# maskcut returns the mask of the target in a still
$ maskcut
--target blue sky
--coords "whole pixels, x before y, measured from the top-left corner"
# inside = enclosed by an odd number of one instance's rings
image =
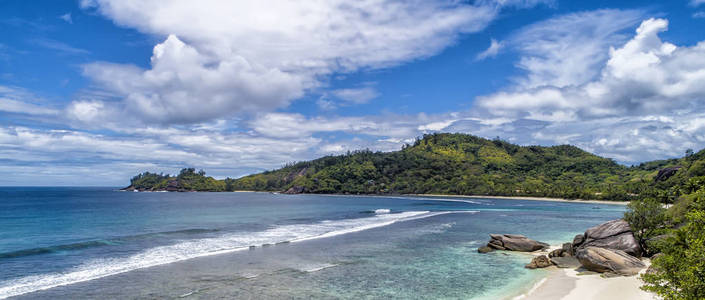
[[[131,175],[142,171],[175,172],[186,165],[201,168],[218,178],[235,177],[281,166],[286,163],[363,148],[391,151],[427,132],[461,132],[504,139],[524,145],[572,144],[626,164],[679,156],[688,148],[700,150],[705,144],[705,1],[543,1],[539,0],[411,1],[370,0],[293,3],[286,1],[132,1],[118,0],[40,1],[2,0],[0,8],[0,185],[125,185]]]

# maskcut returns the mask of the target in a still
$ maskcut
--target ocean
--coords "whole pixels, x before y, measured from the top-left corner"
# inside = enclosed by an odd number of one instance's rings
[[[285,195],[266,193],[193,193],[125,192],[110,188],[50,187],[1,187],[0,192],[0,298],[27,299],[153,299],[157,298],[190,299],[232,298],[243,299],[487,299],[510,298],[529,288],[545,275],[544,270],[529,270],[522,267],[532,259],[527,254],[498,252],[480,254],[475,250],[488,241],[490,233],[515,233],[552,244],[564,243],[591,226],[621,217],[625,208],[620,205],[475,198],[403,196]]]

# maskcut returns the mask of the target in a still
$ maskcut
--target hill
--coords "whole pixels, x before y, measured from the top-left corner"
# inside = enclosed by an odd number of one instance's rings
[[[404,194],[434,194],[524,196],[593,199],[627,200],[639,197],[650,189],[659,171],[666,167],[679,165],[682,160],[676,159],[651,162],[632,167],[627,167],[569,145],[551,146],[520,146],[497,139],[491,140],[465,134],[438,133],[426,135],[398,151],[388,152],[356,151],[341,155],[323,157],[315,160],[290,164],[280,169],[247,176],[237,179],[218,180],[205,176],[205,172],[196,173],[194,169],[185,169],[177,176],[149,173],[144,173],[134,177],[127,189],[148,190],[195,191],[229,191],[242,190],[265,191],[286,191],[290,193]]]
[[[491,140],[464,134],[439,133],[427,135],[399,151],[385,152],[358,151],[338,156],[329,156],[310,161],[293,164],[277,170],[252,175],[228,182],[230,187],[240,190],[302,192],[309,193],[394,194],[440,194],[526,196],[598,199],[615,199],[626,200],[639,189],[639,184],[631,184],[627,187],[629,181],[640,182],[651,181],[650,170],[629,168],[569,145],[547,147],[539,146],[519,146],[500,140]]]

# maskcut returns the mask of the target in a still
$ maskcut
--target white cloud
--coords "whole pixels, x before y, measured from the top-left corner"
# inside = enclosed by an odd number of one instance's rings
[[[62,42],[56,40],[45,38],[35,38],[27,41],[33,44],[49,49],[57,51],[64,54],[77,55],[83,55],[90,54],[90,51],[72,46]]]
[[[527,143],[568,143],[577,145],[587,150],[612,157],[625,162],[632,162],[681,155],[686,148],[702,148],[705,144],[705,136],[697,131],[703,129],[702,114],[705,109],[705,53],[705,41],[692,46],[678,46],[661,40],[658,34],[668,28],[668,21],[664,19],[649,19],[642,22],[631,39],[617,47],[610,48],[597,76],[593,79],[576,84],[564,85],[562,81],[546,81],[542,86],[521,85],[496,93],[478,98],[476,102],[477,115],[502,117],[514,120],[494,127],[480,129],[496,132],[499,136],[513,136]],[[564,58],[547,59],[548,64],[564,63],[570,65]]]
[[[504,46],[504,42],[499,42],[495,39],[491,39],[490,44],[490,45],[487,49],[480,53],[476,56],[476,60],[483,60],[487,58],[495,57]]]
[[[155,47],[150,69],[145,70],[131,66],[102,63],[89,64],[85,68],[86,75],[125,99],[125,108],[149,123],[193,123],[250,111],[268,111],[285,106],[311,89],[321,85],[321,80],[333,74],[388,67],[434,55],[454,42],[460,34],[476,32],[485,28],[503,6],[527,7],[544,1],[481,1],[474,5],[460,2],[368,0],[362,1],[226,1],[152,1],[97,0],[81,2],[83,8],[96,10],[122,26],[134,28],[146,33],[169,37]],[[347,96],[354,101],[369,100],[372,94]]]
[[[698,19],[705,18],[705,11],[700,11],[693,13],[692,17]]]
[[[0,111],[11,113],[25,114],[30,115],[57,115],[61,111],[44,106],[31,103],[32,99],[37,98],[30,93],[22,89],[4,86],[0,86]]]
[[[70,24],[73,24],[72,16],[70,12],[65,14],[64,14],[58,17],[61,19]]]
[[[362,88],[355,88],[341,89],[333,90],[332,93],[334,96],[346,102],[354,104],[363,104],[368,102],[373,99],[378,97],[379,93],[375,89],[371,87],[364,87]]]
[[[698,6],[702,4],[705,4],[705,0],[690,0],[690,5],[693,6]]]
[[[599,73],[601,65],[607,58],[608,50],[610,46],[622,44],[630,37],[623,33],[625,29],[632,28],[642,19],[643,12],[634,10],[598,10],[585,12],[568,14],[536,23],[519,30],[510,37],[507,43],[512,47],[520,51],[521,57],[517,66],[527,72],[525,77],[518,78],[519,83],[524,87],[528,88],[548,85],[559,87],[582,84],[595,78]]]

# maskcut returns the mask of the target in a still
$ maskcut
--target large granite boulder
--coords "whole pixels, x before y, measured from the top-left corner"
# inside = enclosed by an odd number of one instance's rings
[[[564,243],[561,248],[556,249],[550,252],[548,256],[549,258],[560,257],[566,257],[573,256],[572,249],[572,244],[570,243]]]
[[[581,264],[575,257],[569,256],[565,256],[563,257],[554,257],[550,258],[552,263],[558,267],[559,268],[573,268],[573,269],[577,268],[581,266]]]
[[[491,239],[488,243],[487,246],[497,250],[505,250],[527,252],[531,252],[548,248],[548,244],[540,242],[530,239],[525,236],[521,235],[507,234],[490,234]]]
[[[620,250],[616,250],[589,246],[578,250],[576,256],[582,266],[589,270],[602,273],[607,272],[611,272],[617,274],[626,276],[635,275],[642,269],[646,267],[644,263],[640,260]]]
[[[552,265],[551,260],[545,255],[539,255],[541,256],[534,257],[529,264],[525,265],[525,268],[531,269],[542,268],[548,267]]]
[[[634,237],[631,229],[628,223],[621,219],[617,219],[596,226],[588,229],[582,237],[576,236],[573,243],[573,252],[577,252],[581,249],[588,247],[595,247],[619,250],[623,251],[630,255],[638,257],[642,256],[642,250],[638,242]]]

